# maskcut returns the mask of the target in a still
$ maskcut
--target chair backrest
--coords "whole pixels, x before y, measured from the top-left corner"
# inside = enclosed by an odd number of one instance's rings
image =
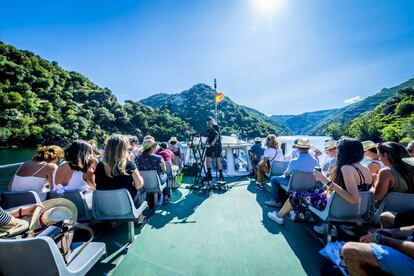
[[[172,172],[171,162],[166,161],[165,163],[166,167],[166,174],[170,177],[171,177],[173,173]]]
[[[91,209],[88,205],[87,200],[85,196],[82,192],[78,191],[66,191],[62,194],[55,192],[49,192],[47,196],[47,198],[53,199],[54,198],[64,198],[69,200],[73,202],[77,208],[78,212],[78,220],[81,221],[87,221],[92,219]]]
[[[0,275],[62,275],[66,274],[67,269],[63,259],[54,241],[48,237],[35,237],[37,238],[23,239],[0,239]]]
[[[116,190],[97,190],[93,191],[92,200],[92,211],[93,215],[96,220],[130,220],[136,218],[134,211],[135,209],[133,201],[131,196],[127,189],[118,189]]]
[[[313,173],[311,172],[295,171],[291,176],[288,185],[290,190],[306,191],[314,187],[316,183]]]
[[[272,176],[283,175],[286,170],[288,166],[289,162],[285,161],[274,161],[271,163],[271,167],[270,174]]]
[[[176,156],[175,157],[172,161],[172,163],[180,168],[182,167],[183,163],[183,162],[180,157]]]
[[[384,199],[381,203],[378,209],[382,212],[389,211],[397,213],[400,213],[414,210],[414,194],[406,193],[404,193],[390,192]]]
[[[150,170],[148,171],[140,171],[141,176],[143,177],[144,183],[144,187],[146,192],[149,193],[153,193],[157,192],[158,193],[162,191],[161,188],[161,184],[159,176],[157,171],[155,170]]]
[[[331,196],[327,208],[329,208],[329,214],[328,218],[345,220],[350,219],[355,219],[353,220],[361,219],[368,220],[372,213],[373,207],[375,203],[373,193],[369,191],[365,192],[359,192],[360,200],[358,204],[351,204],[341,197],[334,192]]]
[[[17,192],[3,192],[1,195],[1,207],[4,209],[8,209],[24,205],[31,204],[40,203],[41,201],[39,197],[36,192],[32,191],[27,191],[19,192],[21,191]]]

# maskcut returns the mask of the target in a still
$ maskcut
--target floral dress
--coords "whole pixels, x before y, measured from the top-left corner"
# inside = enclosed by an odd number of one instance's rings
[[[308,208],[309,204],[310,205],[319,210],[322,211],[324,210],[328,202],[330,193],[322,187],[318,186],[307,191],[293,191],[289,196],[289,200],[292,206],[295,213],[295,221],[309,221],[312,216],[312,212]],[[372,185],[373,184],[367,184],[363,175],[359,168],[352,165],[356,170],[359,175],[360,179],[360,183],[358,186],[358,191],[369,191]]]

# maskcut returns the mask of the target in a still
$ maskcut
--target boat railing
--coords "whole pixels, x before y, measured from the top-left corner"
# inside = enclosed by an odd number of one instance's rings
[[[3,169],[13,167],[19,166],[23,164],[25,162],[18,162],[20,163],[16,163],[8,164],[0,165],[0,169]]]

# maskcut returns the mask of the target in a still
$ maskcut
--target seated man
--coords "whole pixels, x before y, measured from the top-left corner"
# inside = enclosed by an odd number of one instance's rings
[[[256,137],[254,140],[254,144],[249,151],[249,155],[250,157],[253,170],[255,176],[257,173],[257,167],[260,161],[260,160],[264,153],[264,148],[262,145],[262,140],[260,137]]]
[[[288,167],[285,172],[283,176],[275,176],[271,178],[271,199],[265,202],[265,204],[271,207],[281,207],[281,203],[279,197],[279,193],[280,185],[287,185],[289,181],[290,177],[295,171],[312,172],[315,167],[319,165],[317,159],[310,154],[309,153],[310,146],[309,139],[299,139],[296,145],[295,145],[298,152],[297,157],[289,162]]]
[[[393,275],[414,275],[414,241],[413,243],[414,224],[413,226],[391,229],[380,229],[374,233],[370,233],[360,238],[360,242],[349,242],[344,245],[342,249],[342,255],[349,271],[350,275],[368,275],[367,269],[374,268],[382,270]]]

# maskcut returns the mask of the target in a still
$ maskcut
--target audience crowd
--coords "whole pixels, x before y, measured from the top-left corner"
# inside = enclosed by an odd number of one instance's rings
[[[265,138],[263,147],[261,138],[255,138],[254,144],[249,151],[253,172],[257,176],[256,187],[263,191],[266,174],[270,172],[274,163],[278,161],[288,162],[287,168],[282,175],[275,175],[270,178],[271,198],[264,203],[270,207],[279,209],[268,213],[270,220],[282,225],[288,215],[294,221],[313,221],[313,216],[309,209],[309,205],[323,212],[332,194],[338,196],[351,205],[359,205],[361,191],[371,191],[378,206],[390,192],[414,193],[414,140],[406,147],[394,142],[375,143],[371,141],[360,141],[350,138],[343,138],[338,141],[329,140],[324,143],[325,159],[321,160],[322,152],[313,148],[308,138],[300,138],[295,141],[291,155],[287,157],[282,151],[280,140],[272,134]],[[55,145],[40,147],[33,158],[20,166],[11,180],[8,187],[10,191],[34,191],[44,201],[47,191],[62,193],[69,191],[82,191],[87,197],[91,196],[93,190],[113,190],[123,188],[128,190],[137,208],[147,199],[142,171],[156,171],[162,184],[166,183],[168,174],[177,173],[182,169],[184,156],[176,137],[172,137],[168,142],[158,144],[152,136],[146,135],[140,145],[138,137],[114,134],[105,141],[103,149],[99,149],[96,141],[76,140],[65,149]],[[350,275],[366,275],[370,269],[380,269],[388,273],[398,275],[414,275],[414,210],[406,213],[385,212],[380,216],[381,228],[372,230],[360,238],[358,242],[347,242],[340,251]],[[288,184],[293,174],[298,171],[310,173],[315,180],[315,187],[305,191],[290,191],[283,198],[281,186]],[[8,213],[0,208],[0,227],[11,227],[18,219],[22,212],[29,213],[33,210],[25,207],[19,214],[15,212]],[[168,204],[171,199],[171,191],[167,185],[154,204]],[[323,226],[315,225],[314,230],[319,233],[323,233]],[[339,234],[335,226],[332,230],[332,236]]]

